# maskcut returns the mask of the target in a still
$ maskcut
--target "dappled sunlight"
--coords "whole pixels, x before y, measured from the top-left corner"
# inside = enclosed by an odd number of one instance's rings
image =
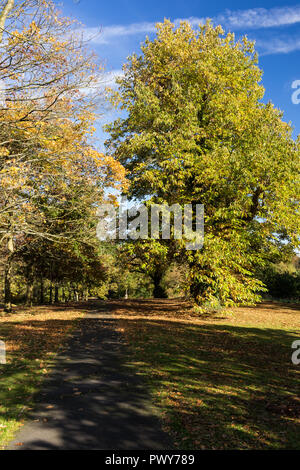
[[[20,310],[16,314],[0,318],[0,339],[5,340],[7,355],[7,364],[0,369],[0,449],[12,438],[18,427],[22,426],[24,420],[34,405],[34,398],[43,380],[50,372],[56,354],[64,343],[73,327],[76,320],[82,317],[82,310],[64,310],[49,306]]]
[[[147,376],[155,401],[159,406],[164,417],[165,428],[171,433],[179,448],[189,449],[200,448],[221,449],[239,448],[244,449],[259,448],[299,448],[300,404],[299,400],[300,372],[291,362],[291,344],[297,335],[297,331],[293,329],[293,319],[289,329],[284,330],[274,327],[251,327],[243,325],[232,325],[230,318],[227,324],[220,325],[217,320],[203,321],[192,324],[176,319],[131,319],[122,317],[121,323],[138,369]],[[291,317],[296,313],[292,310]]]
[[[5,386],[0,389],[0,418],[2,442],[7,442],[34,405],[34,398],[42,379],[48,376],[55,355],[75,320],[86,314],[86,321],[94,332],[93,340],[80,346],[80,363],[85,363],[92,354],[96,338],[94,328],[100,323],[98,317],[107,313],[109,319],[101,321],[102,329],[108,321],[129,347],[120,367],[133,376],[137,372],[147,381],[151,395],[163,419],[165,431],[171,434],[177,447],[181,449],[230,449],[299,448],[300,402],[299,398],[300,370],[291,363],[291,342],[300,335],[294,326],[295,318],[300,313],[292,308],[283,314],[277,311],[272,327],[269,323],[270,311],[264,309],[243,309],[244,313],[221,320],[213,317],[206,319],[189,316],[190,306],[175,300],[153,300],[153,309],[150,301],[93,301],[89,303],[75,303],[62,307],[34,307],[0,319],[0,336],[7,341],[8,365],[0,371],[0,383],[5,381]],[[61,407],[59,411],[63,424],[61,431],[61,443],[71,434],[75,446],[79,429],[83,429],[93,440],[97,434],[92,417],[89,424],[82,416],[75,427],[67,422],[73,411]],[[119,417],[135,414],[135,402],[130,403],[125,411],[116,401],[113,407],[102,408],[103,420],[113,409]],[[101,374],[109,372],[99,355],[91,367],[101,367]],[[277,319],[289,314],[290,323],[286,329],[280,328]],[[72,399],[81,400],[85,395],[77,394],[76,387],[70,388]],[[243,323],[247,311],[251,320],[252,326]],[[77,371],[76,360],[78,355],[76,351],[74,365],[78,377],[84,375]],[[67,377],[63,386],[69,389]],[[262,322],[266,311],[267,324]],[[89,408],[92,414],[94,407],[92,402]],[[174,313],[177,307],[181,307],[180,312]],[[94,380],[94,375],[87,379]],[[257,314],[258,322],[254,323]],[[70,387],[73,380],[70,376]]]
[[[192,304],[184,299],[147,299],[139,300],[137,299],[105,301],[98,301],[98,305],[104,306],[118,317],[135,319],[144,318],[151,318],[151,320],[163,320],[167,319],[171,322],[178,321],[195,324],[209,324],[212,322],[219,325],[232,325],[265,328],[272,328],[276,327],[280,328],[300,330],[300,304],[287,304],[280,302],[263,302],[257,305],[248,307],[237,307],[203,316],[198,314]],[[255,334],[255,331],[251,331],[245,330],[244,335]]]
[[[151,402],[150,396],[141,378],[125,366],[124,361],[122,338],[116,330],[114,320],[93,318],[87,315],[80,323],[79,327],[66,346],[59,354],[55,362],[55,368],[44,383],[41,391],[36,397],[36,403],[33,410],[28,409],[26,415],[29,420],[10,444],[9,449],[15,449],[21,443],[23,449],[40,450],[63,449],[72,450],[85,449],[160,449],[169,447],[169,437],[163,433]]]

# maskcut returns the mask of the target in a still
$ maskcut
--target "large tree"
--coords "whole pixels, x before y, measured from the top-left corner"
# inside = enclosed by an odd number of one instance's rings
[[[220,26],[215,27],[209,22],[195,30],[185,21],[177,28],[167,20],[157,26],[157,34],[154,40],[146,39],[140,56],[133,55],[124,66],[124,76],[119,79],[119,90],[111,95],[112,102],[127,112],[126,117],[118,119],[107,127],[110,134],[107,145],[111,153],[126,167],[131,184],[130,195],[140,199],[146,198],[158,203],[205,204],[205,241],[203,249],[198,251],[186,251],[185,257],[189,265],[189,289],[197,302],[206,301],[225,304],[254,302],[259,298],[257,294],[262,288],[262,283],[254,277],[254,268],[268,257],[268,252],[280,251],[282,243],[289,243],[293,248],[299,245],[299,172],[300,166],[298,142],[293,140],[291,126],[282,121],[282,114],[270,103],[263,103],[264,88],[260,84],[262,73],[258,66],[253,44],[245,38],[237,42],[231,33],[225,35]],[[178,243],[178,251],[183,249]]]

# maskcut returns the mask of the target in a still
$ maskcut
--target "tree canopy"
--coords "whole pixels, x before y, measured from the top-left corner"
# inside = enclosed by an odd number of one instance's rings
[[[189,266],[188,286],[196,302],[247,303],[258,300],[257,293],[263,289],[263,283],[254,277],[255,266],[264,263],[270,252],[280,251],[284,244],[299,247],[299,177],[300,173],[299,142],[292,139],[292,127],[282,120],[282,113],[270,103],[263,103],[264,88],[260,83],[262,74],[258,66],[253,44],[246,37],[237,42],[233,34],[225,34],[220,26],[215,27],[209,22],[195,30],[185,21],[176,28],[169,20],[157,25],[156,39],[147,39],[141,48],[143,54],[131,56],[124,66],[124,76],[118,80],[119,90],[110,94],[114,105],[127,112],[126,117],[118,119],[106,127],[111,135],[107,142],[108,151],[127,169],[130,184],[130,195],[142,200],[150,197],[152,202],[175,204],[205,204],[205,241],[203,249],[195,252],[187,251],[185,256]],[[182,251],[180,243],[177,250]]]

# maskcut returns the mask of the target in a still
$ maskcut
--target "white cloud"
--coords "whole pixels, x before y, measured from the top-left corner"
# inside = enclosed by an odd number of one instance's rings
[[[115,69],[110,71],[105,72],[101,72],[98,77],[89,83],[91,84],[86,85],[80,89],[81,93],[86,96],[105,91],[105,88],[115,88],[117,84],[116,83],[116,78],[123,76],[123,71],[119,69]]]
[[[116,79],[123,76],[124,74],[122,70],[118,69],[116,69],[102,73],[101,77],[99,79],[99,85],[102,87],[110,87],[112,88],[116,86]]]
[[[112,39],[116,37],[118,38],[126,36],[130,36],[140,34],[147,34],[155,32],[155,23],[145,22],[135,23],[127,25],[114,25],[103,27],[95,28],[97,27],[90,28],[86,28],[79,31],[83,34],[83,38],[92,42],[96,44],[106,44],[110,43]]]
[[[220,24],[229,29],[237,30],[242,29],[258,29],[292,25],[300,22],[300,5],[289,7],[279,7],[268,9],[260,8],[232,11],[227,9],[224,13],[212,18],[213,24]],[[127,36],[132,36],[140,34],[149,34],[155,32],[155,22],[142,22],[126,25],[114,25],[96,28],[97,27],[86,28],[81,31],[85,39],[97,44],[106,44],[111,42],[113,38],[119,38]],[[172,21],[177,26],[181,20],[189,21],[194,26],[205,23],[205,18],[189,17],[191,18],[178,18]]]
[[[228,27],[235,29],[257,29],[291,25],[300,22],[300,5],[296,6],[288,7],[278,7],[269,9],[261,8],[257,8],[245,10],[232,11],[228,10],[222,15],[217,16],[215,20]]]
[[[233,11],[227,9],[224,13],[212,18],[213,24],[220,24],[227,29],[234,30],[246,30],[263,29],[283,26],[287,26],[300,23],[300,3],[299,5],[288,7],[277,7],[269,9],[263,8],[258,8]],[[95,44],[108,44],[125,37],[150,34],[156,31],[156,22],[141,22],[124,25],[114,25],[96,28],[92,27],[79,30],[85,40],[88,40]],[[300,50],[300,38],[284,37],[277,36],[261,40],[257,40],[256,44],[258,49],[262,55],[276,54],[281,53],[288,53],[296,50]],[[172,21],[177,26],[182,21],[187,21],[194,27],[205,22],[207,18],[190,17],[188,18],[178,18]],[[120,70],[106,73],[106,79],[113,78],[114,73],[121,73]]]
[[[300,50],[300,38],[290,37],[291,38],[285,37],[276,37],[272,38],[268,38],[267,40],[256,40],[256,47],[260,52],[260,56],[267,55],[284,53],[285,54],[299,50]]]

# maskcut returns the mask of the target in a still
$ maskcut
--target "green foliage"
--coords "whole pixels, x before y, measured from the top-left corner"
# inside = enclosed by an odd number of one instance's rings
[[[270,264],[259,274],[266,285],[268,293],[272,298],[279,299],[287,299],[300,300],[300,269],[293,263],[280,263],[276,264]]]
[[[168,299],[169,298],[185,297],[185,281],[186,273],[188,269],[187,265],[181,265],[177,263],[172,263],[168,268],[166,272],[162,281],[162,286],[167,295]]]
[[[129,298],[138,298],[151,297],[152,289],[151,280],[143,270],[136,271],[128,258],[128,250],[125,253],[124,246],[114,243],[102,243],[100,247],[101,253],[101,258],[105,267],[105,280],[91,291],[98,297],[102,299],[106,299],[111,298],[116,299],[128,297]]]
[[[156,298],[166,298],[167,294],[165,289],[162,284],[163,278],[171,262],[173,254],[170,244],[154,240],[138,240],[134,242],[128,243],[122,247],[122,257],[128,268],[136,272],[142,273],[150,278],[153,284],[153,296]]]

